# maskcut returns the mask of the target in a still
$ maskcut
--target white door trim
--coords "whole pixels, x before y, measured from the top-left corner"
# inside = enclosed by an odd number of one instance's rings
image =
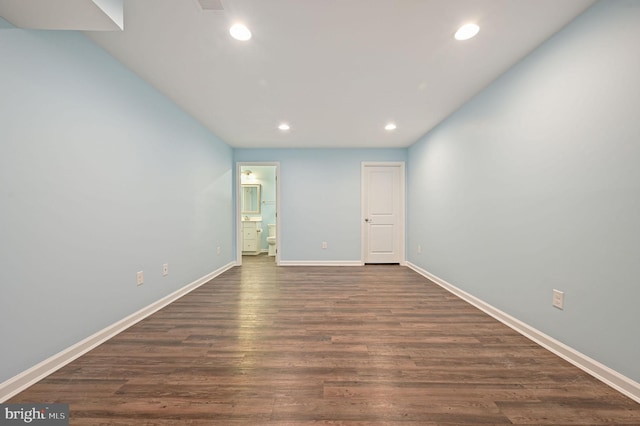
[[[281,197],[280,176],[280,162],[236,162],[236,176],[235,183],[236,205],[234,219],[235,217],[236,237],[236,266],[242,266],[242,223],[240,219],[241,215],[241,167],[248,166],[275,166],[276,170],[276,254],[275,259],[276,265],[280,265],[281,226],[281,214],[280,201]]]
[[[401,176],[400,183],[400,213],[399,217],[400,221],[398,225],[398,237],[400,245],[400,264],[406,266],[405,236],[406,210],[406,182],[405,161],[395,162],[369,162],[363,161],[361,164],[361,260],[364,265],[366,257],[365,235],[366,231],[365,212],[365,203],[366,199],[365,188],[365,167],[399,167]]]

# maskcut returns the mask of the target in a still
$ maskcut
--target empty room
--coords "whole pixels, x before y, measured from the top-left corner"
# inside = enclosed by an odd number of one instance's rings
[[[640,53],[640,0],[0,0],[0,424],[147,425],[388,425],[521,424],[640,425],[640,167]]]

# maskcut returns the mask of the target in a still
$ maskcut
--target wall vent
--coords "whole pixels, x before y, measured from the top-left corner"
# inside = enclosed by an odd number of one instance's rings
[[[222,11],[224,10],[223,3],[222,5],[222,0],[197,0],[197,2],[203,10]]]

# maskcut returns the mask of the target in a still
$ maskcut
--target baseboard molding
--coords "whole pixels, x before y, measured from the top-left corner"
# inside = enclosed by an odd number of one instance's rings
[[[406,262],[408,267],[432,281],[446,290],[459,297],[524,336],[557,355],[621,393],[640,403],[640,384],[599,362],[534,328],[453,285],[410,262]]]
[[[202,285],[229,269],[235,266],[235,260],[166,296],[88,337],[0,384],[0,404],[86,353],[116,335]]]
[[[279,266],[363,266],[364,264],[361,260],[354,261],[290,261],[280,260]]]

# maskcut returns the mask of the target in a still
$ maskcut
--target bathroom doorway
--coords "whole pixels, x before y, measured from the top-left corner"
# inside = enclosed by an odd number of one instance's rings
[[[243,261],[254,260],[258,256],[279,265],[280,261],[280,240],[279,195],[280,191],[279,168],[279,162],[238,162],[236,166],[236,213],[237,249],[236,264],[241,266]]]

